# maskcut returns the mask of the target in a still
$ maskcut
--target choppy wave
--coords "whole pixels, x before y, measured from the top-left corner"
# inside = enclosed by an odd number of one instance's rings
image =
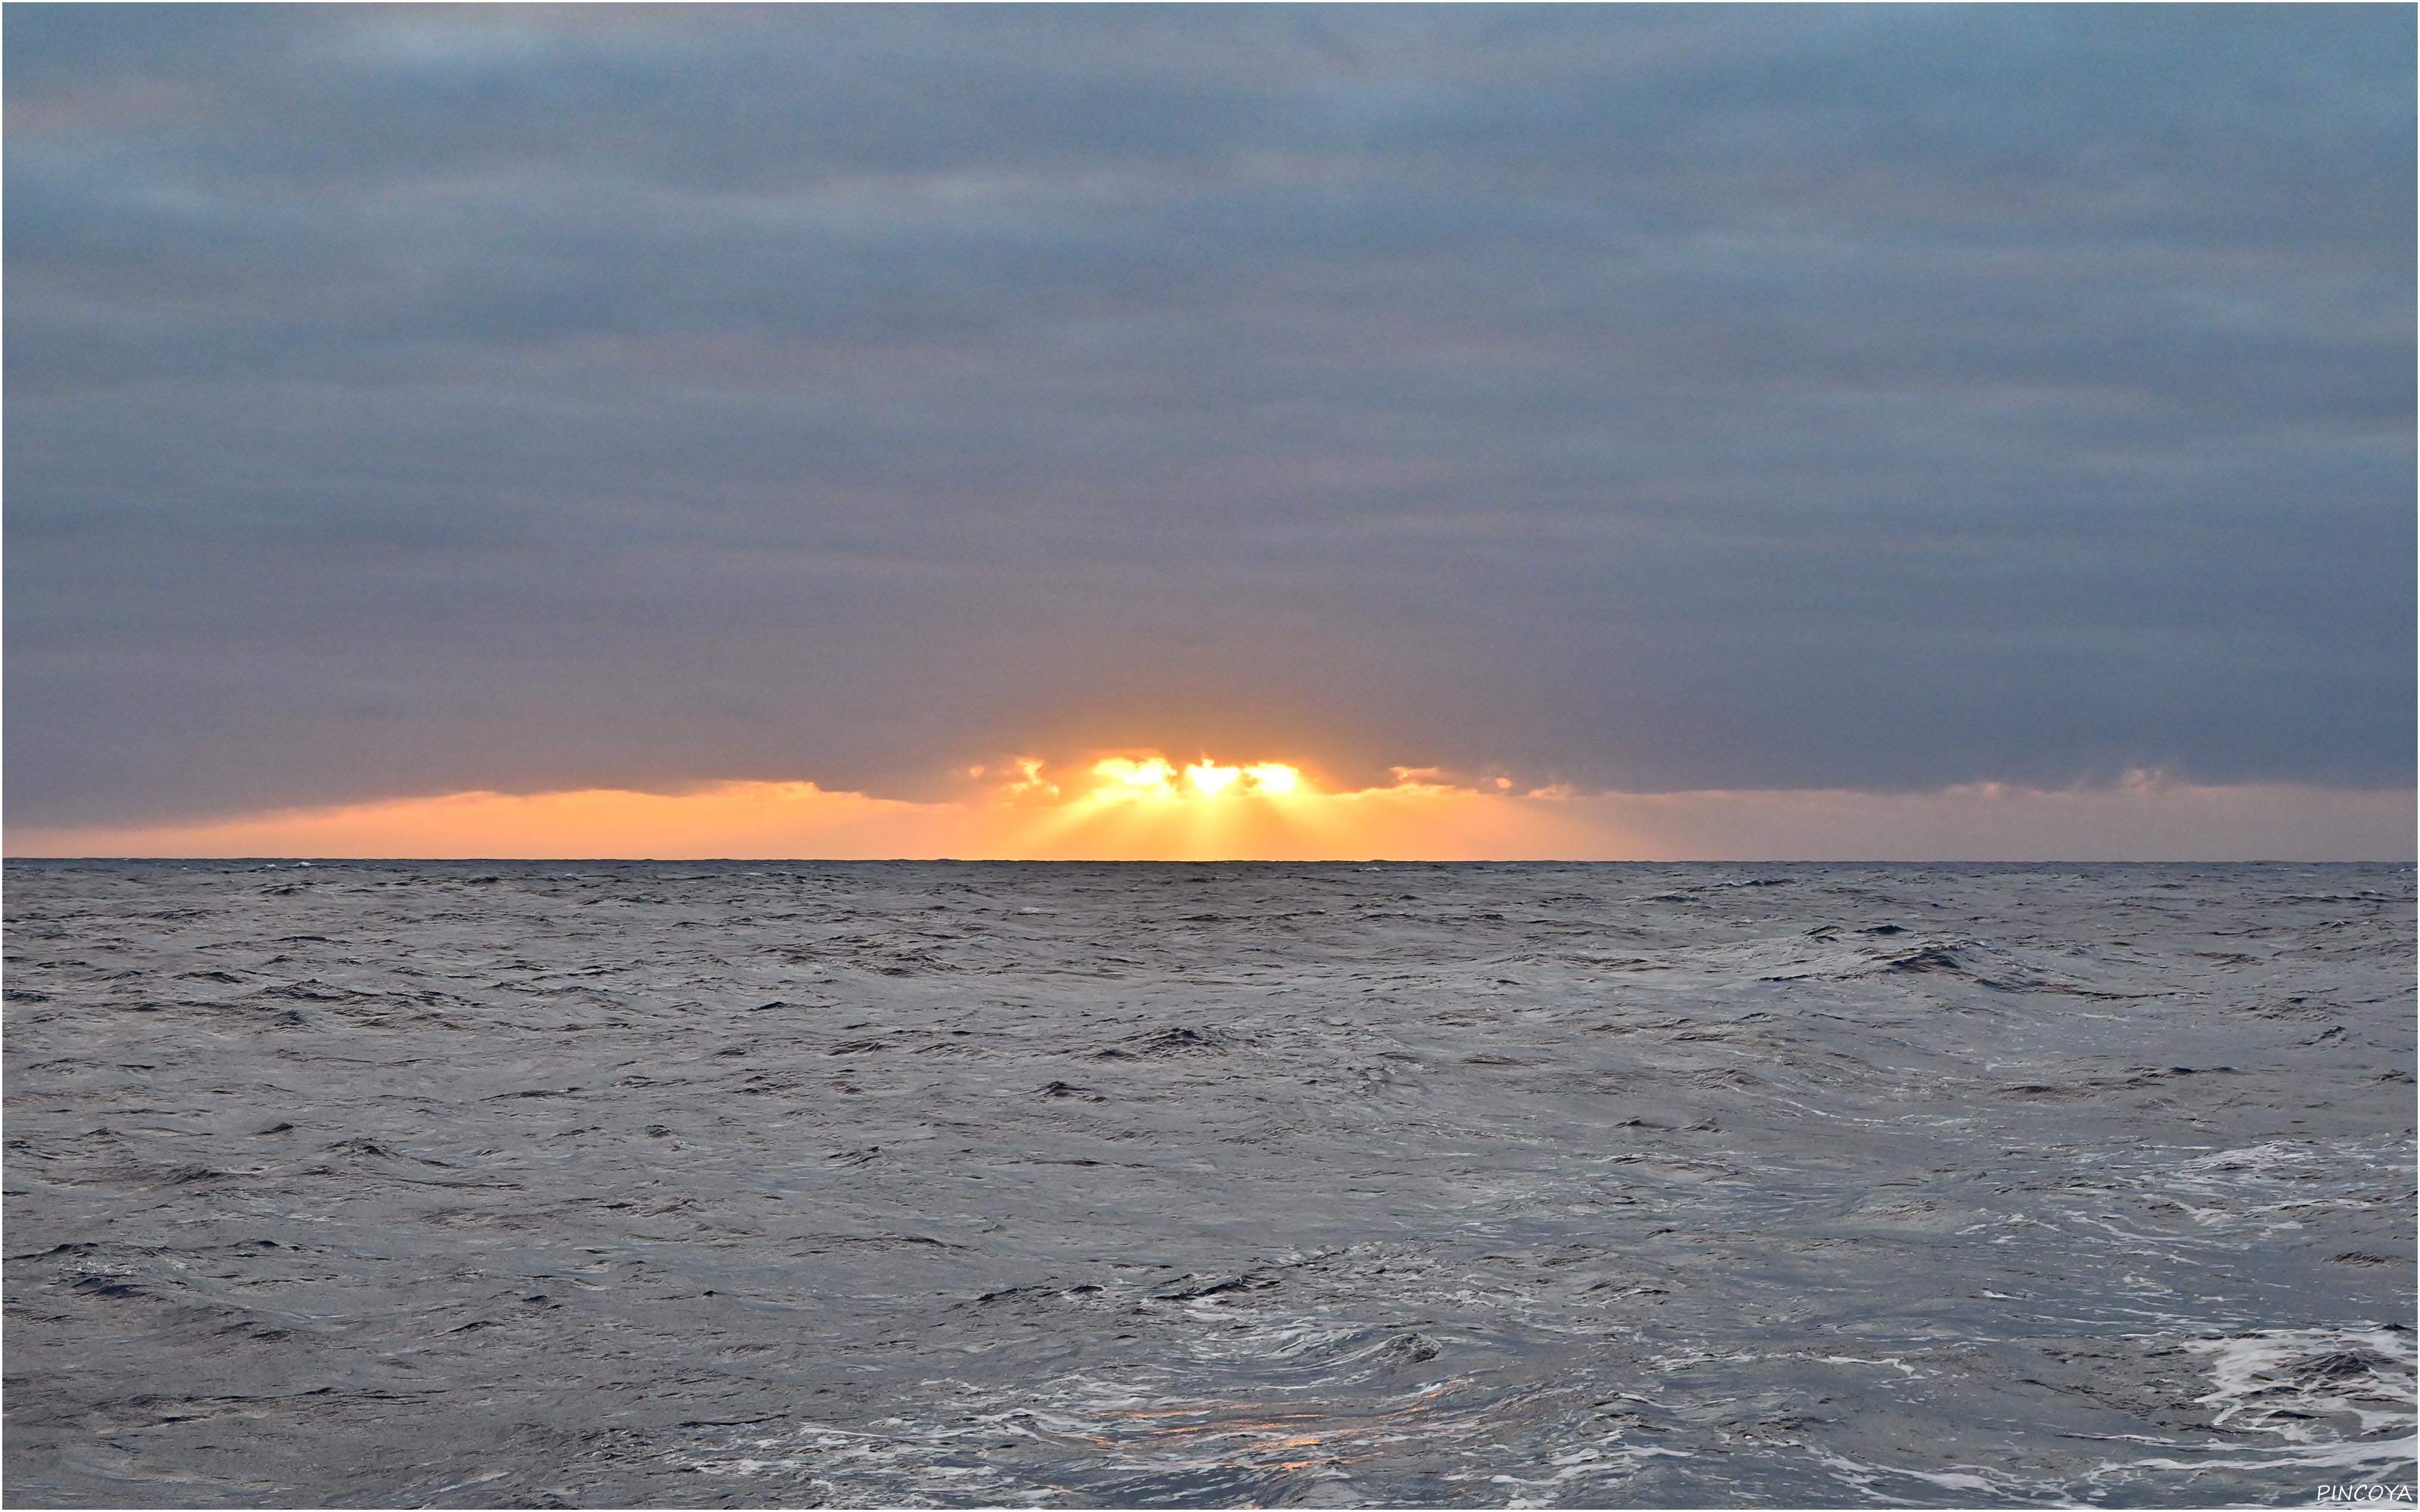
[[[2413,1478],[2413,875],[2387,867],[988,866],[37,863],[8,868],[8,1487],[20,1504],[1993,1504],[2307,1503],[2319,1485]]]

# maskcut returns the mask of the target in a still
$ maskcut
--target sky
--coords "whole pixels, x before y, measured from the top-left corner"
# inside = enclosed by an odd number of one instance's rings
[[[2410,7],[282,8],[11,5],[5,11],[5,815],[8,854],[2412,857],[2414,782],[2414,13]],[[1288,791],[1191,783],[1200,765],[1284,764]],[[1101,764],[1166,759],[1169,780],[1134,785]]]

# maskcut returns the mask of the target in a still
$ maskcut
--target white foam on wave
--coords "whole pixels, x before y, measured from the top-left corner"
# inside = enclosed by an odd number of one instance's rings
[[[2126,1436],[2170,1452],[2103,1463],[2083,1479],[2098,1488],[2133,1480],[2144,1473],[2204,1473],[2221,1471],[2340,1471],[2389,1476],[2420,1461],[2420,1412],[2414,1409],[2416,1345],[2412,1332],[2399,1327],[2364,1326],[2350,1328],[2268,1329],[2185,1342],[2185,1350],[2207,1360],[2211,1390],[2195,1400],[2211,1411],[2211,1427],[2228,1436],[2215,1443]]]
[[[2420,1362],[2414,1336],[2409,1330],[2380,1327],[2361,1330],[2267,1330],[2186,1344],[2188,1350],[2210,1358],[2214,1390],[2196,1400],[2213,1408],[2212,1425],[2234,1431],[2273,1434],[2291,1444],[2337,1446],[2347,1442],[2340,1426],[2348,1417],[2358,1423],[2359,1442],[2389,1455],[2412,1456],[2412,1436],[2420,1422],[2414,1404],[2415,1367]],[[2399,1432],[2402,1438],[2370,1444],[2371,1434]]]
[[[1921,1482],[1965,1496],[2009,1500],[2070,1499],[2085,1488],[2086,1501],[2096,1501],[2115,1489],[2142,1485],[2145,1476],[2253,1471],[2339,1472],[2393,1478],[2399,1465],[2407,1478],[2420,1450],[2420,1413],[2415,1412],[2415,1338],[2408,1329],[2381,1325],[2346,1328],[2272,1329],[2185,1341],[2184,1350],[2208,1361],[2210,1391],[2193,1400],[2210,1411],[2214,1439],[2121,1434],[2107,1438],[2159,1451],[2104,1462],[2075,1477],[2013,1475],[2004,1469],[1968,1463],[1931,1469],[1868,1463],[1830,1450],[1816,1450],[1813,1458],[1863,1496],[1889,1496],[1892,1478]]]
[[[1818,1452],[1814,1458],[1851,1487],[1867,1495],[1887,1496],[1882,1488],[1891,1477],[1917,1481],[1966,1495],[2024,1500],[2039,1493],[2038,1485],[2001,1474],[1982,1466],[1963,1465],[1947,1470],[1931,1471],[1868,1464],[1834,1452]]]
[[[1636,1474],[1642,1462],[1657,1458],[1696,1458],[1691,1452],[1665,1447],[1614,1443],[1602,1446],[1561,1451],[1546,1457],[1547,1474],[1527,1477],[1498,1473],[1488,1477],[1489,1483],[1516,1488],[1504,1504],[1511,1509],[1543,1508],[1556,1504],[1555,1489],[1573,1481],[1611,1478],[1626,1478]]]

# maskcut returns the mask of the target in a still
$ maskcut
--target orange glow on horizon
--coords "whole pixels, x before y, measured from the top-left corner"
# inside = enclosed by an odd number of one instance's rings
[[[1025,854],[1155,859],[1308,858],[1336,841],[1332,825],[1322,825],[1317,800],[1344,796],[1315,793],[1297,767],[1283,762],[1226,763],[1204,756],[1180,768],[1160,753],[1100,757],[1090,767],[1095,785],[1059,803],[1021,840]]]
[[[1287,763],[1261,762],[1247,765],[1224,764],[1204,757],[1179,769],[1164,757],[1156,754],[1146,757],[1105,757],[1095,762],[1090,771],[1100,782],[1083,800],[1096,803],[1143,800],[1156,802],[1205,801],[1231,797],[1276,796],[1294,793],[1302,787],[1302,773]],[[1019,758],[1017,765],[1038,771],[1041,764],[1030,758]]]
[[[955,767],[975,793],[956,801],[919,802],[824,789],[812,782],[726,782],[675,795],[597,790],[521,795],[473,792],[255,815],[163,828],[11,835],[13,854],[484,857],[1169,859],[1472,858],[1569,848],[1575,837],[1567,825],[1490,794],[1439,782],[1433,768],[1398,768],[1391,786],[1327,792],[1294,764],[1273,760],[1224,761],[1205,756],[1180,766],[1159,752],[1132,752],[1080,763],[1063,779],[1040,758],[1019,756]]]
[[[674,794],[599,790],[518,795],[466,792],[143,827],[9,831],[9,856],[740,859],[1431,860],[1762,858],[2401,858],[2395,838],[2412,834],[2413,795],[2269,784],[2205,787],[2138,773],[2113,786],[2043,789],[1987,781],[1912,795],[1824,790],[1585,794],[1563,785],[1522,786],[1500,775],[1461,779],[1429,766],[1395,766],[1388,784],[1333,791],[1290,762],[1199,759],[1180,767],[1159,752],[1130,752],[1077,764],[1063,776],[1039,757],[1018,756],[954,767],[970,792],[957,800],[914,801],[823,788],[813,782],[729,781]]]

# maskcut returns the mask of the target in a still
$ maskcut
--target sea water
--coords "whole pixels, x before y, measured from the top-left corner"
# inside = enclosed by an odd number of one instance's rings
[[[7,867],[6,1478],[14,1504],[1927,1504],[2308,1503],[2328,1487],[2386,1496],[2413,1479],[2414,878],[2410,867],[79,863]]]

